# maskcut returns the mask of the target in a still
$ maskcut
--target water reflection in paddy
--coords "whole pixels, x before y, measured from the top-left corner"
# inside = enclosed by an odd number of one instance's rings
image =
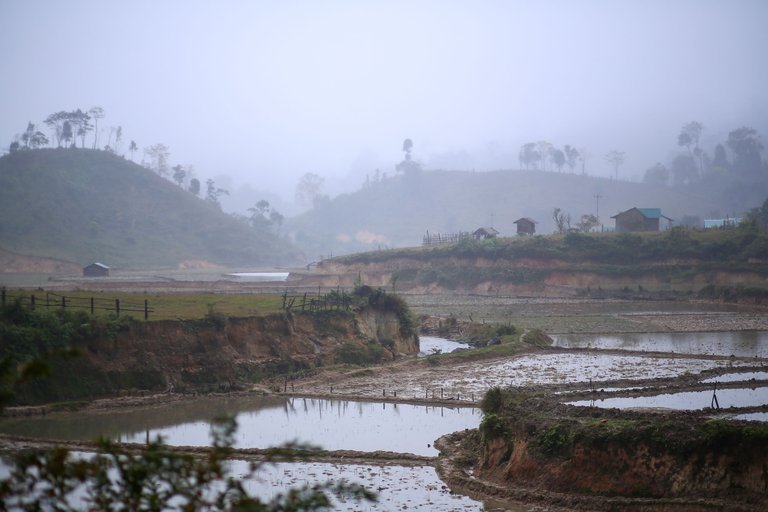
[[[608,335],[566,334],[552,336],[555,346],[565,348],[591,348],[662,352],[704,355],[712,355],[768,358],[768,331],[735,331],[733,332],[679,332],[657,333],[628,333]]]
[[[426,336],[420,336],[419,339],[420,349],[419,356],[422,356],[437,353],[449,353],[461,348],[466,349],[471,348],[469,344],[438,337]]]
[[[169,404],[163,407],[128,412],[104,414],[94,413],[56,414],[41,418],[13,418],[0,421],[0,431],[11,434],[53,438],[91,440],[101,435],[128,442],[142,442],[161,434],[169,445],[205,446],[210,443],[210,420],[225,413],[234,414],[239,426],[236,436],[236,446],[240,448],[265,448],[297,440],[330,450],[389,451],[434,456],[437,452],[431,445],[440,435],[479,426],[480,412],[473,408],[454,408],[418,405],[293,398],[276,401],[272,399],[263,402],[251,398],[229,400],[227,404],[214,405],[215,400],[204,400],[197,404]]]
[[[324,463],[281,463],[267,468],[259,474],[263,481],[247,486],[249,492],[265,500],[271,499],[288,487],[325,481],[345,479],[351,482],[364,485],[378,493],[378,503],[358,502],[353,501],[343,502],[335,501],[333,510],[349,511],[410,510],[472,511],[484,509],[483,504],[468,497],[452,493],[439,478],[433,467],[425,466],[410,467],[394,466],[351,465]],[[245,474],[246,464],[237,460],[232,467],[234,474]]]
[[[743,372],[739,373],[730,373],[717,376],[702,380],[701,383],[730,382],[738,382],[754,380],[768,380],[768,372]]]
[[[614,397],[601,399],[567,402],[571,405],[582,406],[591,406],[603,408],[663,408],[679,410],[697,410],[707,408],[712,405],[713,391],[705,391],[685,392],[638,397]],[[751,389],[746,388],[724,389],[718,390],[716,394],[718,403],[720,408],[738,407],[751,407],[763,405],[768,405],[768,386]]]
[[[768,413],[764,412],[758,412],[756,413],[750,413],[738,415],[732,418],[738,420],[743,420],[764,422],[768,422]]]
[[[363,485],[378,494],[378,501],[374,503],[351,500],[341,501],[334,498],[333,511],[383,511],[406,510],[475,511],[485,510],[483,504],[466,496],[452,493],[439,478],[434,468],[430,466],[391,466],[361,465],[309,462],[266,464],[257,472],[258,480],[244,480],[245,487],[250,494],[267,502],[292,487],[342,480]],[[241,478],[248,474],[248,462],[233,459],[230,463],[231,475]],[[0,480],[9,476],[9,468],[0,459]],[[75,501],[74,506],[80,506],[81,502]],[[78,456],[89,456],[85,452]]]

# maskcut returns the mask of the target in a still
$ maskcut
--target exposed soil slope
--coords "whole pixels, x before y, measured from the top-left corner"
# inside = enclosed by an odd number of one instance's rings
[[[46,398],[50,401],[72,400],[127,393],[169,391],[193,392],[237,389],[269,377],[289,372],[312,371],[317,367],[350,358],[391,359],[397,355],[418,353],[418,339],[415,333],[402,328],[396,313],[365,308],[357,312],[293,313],[276,314],[264,317],[232,318],[212,316],[206,320],[186,321],[133,322],[109,328],[80,347],[83,356],[55,361],[52,379],[31,383],[27,389],[20,388],[17,395],[28,402]]]

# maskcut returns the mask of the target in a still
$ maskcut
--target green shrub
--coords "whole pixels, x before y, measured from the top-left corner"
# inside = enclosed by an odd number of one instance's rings
[[[338,351],[336,356],[338,361],[342,363],[363,366],[374,364],[380,361],[385,349],[378,343],[372,341],[364,345],[358,345],[350,343],[343,345]]]
[[[493,387],[487,391],[481,400],[479,405],[482,412],[487,415],[490,414],[497,414],[501,412],[504,404],[504,394],[500,387]]]
[[[480,424],[479,429],[483,443],[487,443],[490,440],[506,436],[508,431],[508,430],[504,421],[501,417],[496,414],[490,413],[492,414],[486,414]]]

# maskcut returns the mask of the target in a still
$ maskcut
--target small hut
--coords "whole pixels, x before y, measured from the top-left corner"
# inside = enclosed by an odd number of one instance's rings
[[[473,234],[473,236],[476,240],[480,240],[494,238],[500,233],[497,230],[491,227],[481,227],[476,230]]]
[[[611,217],[615,219],[615,230],[617,233],[628,232],[657,232],[670,228],[673,220],[663,215],[660,208],[639,208],[635,207]]]
[[[83,277],[109,277],[109,268],[107,265],[97,262],[83,267]]]
[[[513,222],[517,225],[517,235],[535,235],[535,226],[537,222],[527,217],[523,217]]]

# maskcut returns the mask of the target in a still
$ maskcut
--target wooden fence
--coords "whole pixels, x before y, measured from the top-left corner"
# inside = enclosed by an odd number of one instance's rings
[[[423,245],[427,246],[431,245],[448,244],[457,243],[465,239],[469,239],[473,238],[473,234],[469,232],[447,233],[430,233],[427,231],[423,238]]]
[[[73,297],[47,292],[43,295],[11,293],[4,288],[0,292],[0,303],[3,307],[10,302],[17,301],[33,309],[40,307],[65,309],[72,308],[89,310],[92,315],[98,310],[113,311],[118,316],[123,312],[136,312],[143,313],[145,321],[149,318],[149,314],[155,311],[149,307],[148,299],[138,303],[122,301],[117,298]]]
[[[287,291],[282,294],[282,309],[288,311],[295,309],[304,312],[314,312],[335,310],[340,311],[342,310],[347,311],[351,308],[353,301],[352,296],[348,293],[342,290],[336,290],[321,295],[320,291],[316,294],[307,293],[296,295],[289,295]]]

